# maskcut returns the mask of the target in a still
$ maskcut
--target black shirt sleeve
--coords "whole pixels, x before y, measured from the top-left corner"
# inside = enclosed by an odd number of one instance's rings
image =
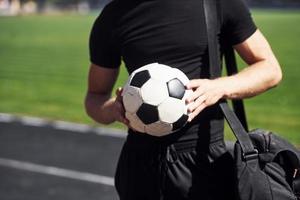
[[[111,68],[119,68],[121,61],[121,57],[120,52],[114,33],[114,12],[112,9],[112,5],[108,4],[102,11],[99,17],[95,21],[91,31],[89,43],[90,57],[90,61],[94,64],[98,65],[102,67]]]
[[[225,38],[224,39],[228,43],[229,41],[229,44],[234,45],[238,44],[244,41],[252,35],[256,30],[257,29],[255,24],[252,19],[251,14],[244,0],[221,0],[222,20],[222,34]]]

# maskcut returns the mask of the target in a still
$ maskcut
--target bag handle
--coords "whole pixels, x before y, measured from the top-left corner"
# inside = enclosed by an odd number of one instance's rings
[[[219,46],[217,34],[220,29],[220,25],[219,21],[218,10],[217,6],[219,6],[217,0],[203,0],[205,19],[207,32],[208,42],[209,66],[210,78],[216,78],[221,76],[221,58],[219,50]],[[219,105],[226,119],[236,138],[240,144],[243,152],[243,157],[247,160],[257,158],[258,154],[257,150],[254,147],[248,134],[234,112],[230,108],[226,101],[221,101]]]

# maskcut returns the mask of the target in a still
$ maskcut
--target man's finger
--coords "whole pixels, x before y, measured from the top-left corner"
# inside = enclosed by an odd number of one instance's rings
[[[190,80],[190,82],[186,84],[186,88],[188,89],[192,89],[200,86],[205,80],[206,79],[192,79],[194,80]]]
[[[127,126],[129,126],[129,120],[124,117],[121,117],[120,122],[121,122]]]
[[[194,101],[202,95],[203,95],[205,91],[204,90],[203,88],[199,87],[200,88],[196,88],[198,89],[196,90],[186,99],[186,103],[190,103]]]
[[[117,118],[116,120],[125,124],[126,125],[130,124],[129,123],[128,119],[125,117],[125,112],[122,106],[118,105],[117,106]]]
[[[115,92],[117,96],[121,96],[123,90],[124,89],[120,87],[118,88],[117,88],[116,92]]]
[[[116,101],[121,102],[123,105],[122,100],[122,96],[121,95],[123,91],[123,88],[119,87],[116,91],[115,94],[116,92]]]
[[[192,103],[191,104],[188,108],[188,112],[192,112],[198,108],[196,107],[198,107],[202,104],[204,104],[202,103],[206,100],[206,96],[203,95],[199,97]]]
[[[203,110],[206,106],[204,103],[202,104],[195,109],[197,110],[194,110],[191,114],[190,112],[189,116],[188,122],[190,122]]]

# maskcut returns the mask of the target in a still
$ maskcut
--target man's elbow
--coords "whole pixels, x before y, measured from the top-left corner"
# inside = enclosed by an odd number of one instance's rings
[[[84,108],[87,115],[96,122],[105,125],[107,125],[113,122],[112,121],[109,117],[103,115],[103,111],[101,108],[101,98],[97,97],[99,95],[88,93],[85,98],[84,101]]]
[[[277,87],[275,86],[279,85],[283,78],[283,74],[280,66],[277,61],[275,62],[273,62],[272,65],[272,71],[271,75],[272,74],[270,83],[271,85],[271,87]]]
[[[281,81],[282,81],[283,77],[282,71],[280,69],[276,74],[274,78],[274,83],[276,87]]]

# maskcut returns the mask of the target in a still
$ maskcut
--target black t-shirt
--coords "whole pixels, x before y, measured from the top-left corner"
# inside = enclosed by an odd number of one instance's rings
[[[95,22],[90,37],[90,58],[91,62],[97,65],[108,68],[119,68],[122,58],[129,73],[140,67],[147,64],[156,62],[180,69],[191,79],[202,78],[209,78],[208,60],[207,37],[202,0],[114,0],[105,7]],[[224,43],[234,45],[243,42],[255,32],[256,28],[249,11],[243,0],[220,0],[220,12],[222,21],[219,39],[221,47]],[[200,113],[198,117],[185,127],[184,133],[181,138],[182,140],[187,139],[203,138],[204,141],[209,140],[217,140],[221,139],[223,130],[223,119],[222,115],[215,105]]]

